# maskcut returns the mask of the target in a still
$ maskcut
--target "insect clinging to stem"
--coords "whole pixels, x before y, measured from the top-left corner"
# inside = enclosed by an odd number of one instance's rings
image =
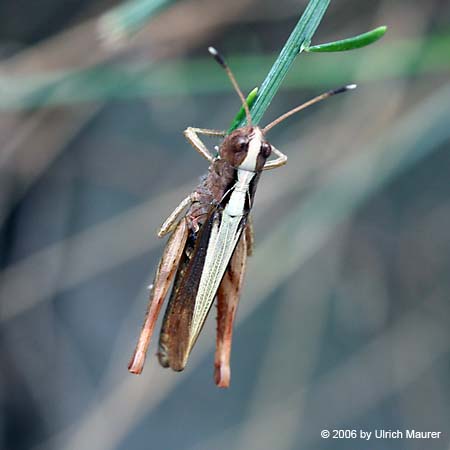
[[[262,171],[280,167],[287,163],[287,157],[267,141],[266,136],[268,131],[290,116],[311,105],[334,95],[355,88],[357,85],[348,85],[322,94],[287,112],[262,128],[253,124],[249,107],[232,72],[221,55],[212,46],[208,51],[225,70],[245,109],[246,125],[228,134],[224,131],[188,127],[184,132],[186,139],[210,164],[208,172],[197,188],[180,203],[162,225],[158,233],[159,238],[171,233],[159,264],[151,289],[145,320],[135,350],[128,367],[131,373],[138,374],[142,372],[146,355],[157,318],[172,281],[173,286],[163,321],[159,339],[158,359],[161,365],[177,371],[183,370],[203,326],[212,304],[217,298],[217,328],[215,362],[215,382],[220,387],[228,387],[230,383],[230,358],[233,324],[238,304],[248,256],[252,251],[253,239],[252,225],[249,214],[253,205],[256,188]],[[224,138],[218,150],[218,156],[213,156],[198,135],[216,136]],[[269,159],[273,153],[275,159]]]

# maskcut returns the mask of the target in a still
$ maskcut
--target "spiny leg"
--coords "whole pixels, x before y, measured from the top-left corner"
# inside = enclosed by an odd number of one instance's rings
[[[144,323],[134,352],[128,365],[128,369],[131,373],[140,374],[142,371],[153,330],[163,302],[167,294],[170,285],[176,272],[180,259],[183,253],[188,235],[188,227],[186,219],[183,218],[168,241],[158,267],[150,294],[150,296]]]
[[[165,221],[162,225],[157,233],[158,237],[162,237],[174,230],[178,218],[184,209],[188,206],[190,206],[195,199],[195,194],[191,194],[184,199],[183,199],[177,207],[173,211]]]
[[[275,168],[281,167],[287,163],[287,156],[273,146],[272,147],[272,151],[277,157],[276,159],[269,161],[264,165],[263,170],[269,170]]]
[[[190,144],[205,158],[210,162],[213,162],[215,158],[203,142],[199,137],[198,134],[213,136],[220,136],[222,137],[226,135],[225,131],[206,129],[189,127],[184,131],[184,135]]]
[[[217,331],[215,361],[215,381],[218,387],[229,387],[231,374],[230,367],[230,357],[232,340],[233,324],[239,300],[246,265],[247,253],[247,248],[246,231],[244,230],[238,243],[227,270],[218,289],[217,296]]]
[[[252,256],[254,247],[254,234],[253,221],[252,216],[249,215],[247,220],[247,224],[245,230],[244,229],[245,234],[247,249],[247,256]]]

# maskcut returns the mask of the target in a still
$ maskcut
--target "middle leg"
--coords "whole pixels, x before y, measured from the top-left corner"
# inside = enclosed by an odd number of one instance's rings
[[[191,205],[194,200],[195,202],[195,195],[196,194],[192,193],[180,202],[180,203],[173,211],[161,226],[157,234],[160,238],[171,232],[175,227],[177,225],[177,221],[182,212],[186,207]]]
[[[272,150],[274,154],[278,157],[276,159],[269,161],[264,165],[263,170],[269,170],[275,168],[280,167],[286,164],[287,162],[287,156],[284,154],[279,150],[273,146],[272,145]]]

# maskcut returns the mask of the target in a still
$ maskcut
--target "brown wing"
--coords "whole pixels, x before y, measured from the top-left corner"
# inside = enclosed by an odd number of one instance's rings
[[[241,236],[226,272],[217,292],[217,331],[215,361],[215,381],[218,387],[228,387],[230,383],[230,356],[232,340],[233,324],[239,301],[242,284],[246,267],[246,263],[248,252],[248,241],[249,225],[247,225],[245,231]]]
[[[154,327],[162,305],[175,274],[184,250],[188,235],[188,225],[184,217],[177,226],[168,241],[158,267],[150,294],[146,315],[140,336],[135,350],[129,363],[128,369],[131,373],[138,374],[142,372],[145,359]]]
[[[198,289],[205,260],[212,227],[220,218],[220,212],[214,208],[203,225],[197,238],[190,236],[186,245],[186,250],[180,263],[171,295],[165,314],[160,335],[158,356],[160,364],[164,367],[170,367],[178,372],[184,369],[188,355],[191,324]]]

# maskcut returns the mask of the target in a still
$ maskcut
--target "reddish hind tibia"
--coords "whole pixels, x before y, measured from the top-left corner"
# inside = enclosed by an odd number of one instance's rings
[[[230,384],[231,372],[230,365],[233,325],[239,301],[242,284],[245,271],[248,251],[247,238],[246,229],[242,234],[217,292],[217,330],[215,360],[215,382],[218,387],[227,388]]]
[[[218,387],[224,388],[228,388],[230,384],[231,372],[229,363],[229,359],[228,361],[221,361],[215,363],[215,371],[214,376],[215,382]]]

